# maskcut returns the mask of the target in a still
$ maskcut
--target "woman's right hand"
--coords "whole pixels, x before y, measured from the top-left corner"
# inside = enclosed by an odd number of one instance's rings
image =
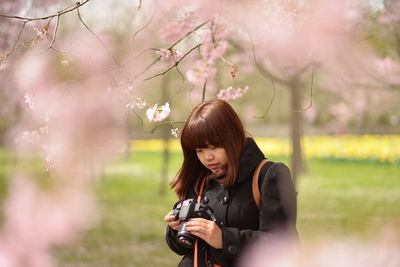
[[[174,215],[172,213],[174,212],[172,211],[170,212],[164,217],[164,221],[167,222],[168,222],[168,224],[173,230],[178,231],[180,226],[181,222],[180,220],[176,220]]]

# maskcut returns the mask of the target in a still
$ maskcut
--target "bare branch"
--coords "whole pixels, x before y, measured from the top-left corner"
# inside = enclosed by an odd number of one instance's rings
[[[139,57],[145,52],[154,50],[154,48],[147,48],[143,50],[137,55],[136,55],[122,63],[117,66],[115,66],[109,69],[109,71],[113,71],[120,68],[125,66],[129,64],[130,62],[134,61]],[[136,79],[136,76],[135,77]]]
[[[27,23],[34,21],[43,20],[49,20],[43,29],[47,29],[53,18],[57,17],[57,23],[54,32],[52,40],[48,48],[44,52],[51,48],[56,51],[63,52],[63,51],[56,49],[52,47],[56,39],[56,34],[58,30],[59,20],[61,15],[68,13],[84,5],[91,0],[86,0],[82,2],[77,2],[74,4],[66,7],[60,10],[53,14],[47,16],[34,18],[15,16],[8,15],[4,15],[0,14],[0,17],[11,19],[22,20],[23,24],[18,34],[17,39],[14,44],[11,50],[7,52],[0,56],[0,60],[4,60],[17,49],[22,46],[25,46],[39,40],[37,36],[20,44],[18,44],[19,41]]]
[[[115,58],[109,50],[107,46],[104,43],[98,36],[97,34],[93,32],[90,28],[83,20],[80,13],[79,8],[77,8],[77,11],[78,17],[80,21],[84,26],[99,42],[103,47],[109,54],[113,60],[116,64],[116,65],[120,65],[116,58]]]
[[[167,50],[171,50],[171,52],[173,48],[183,40],[191,34],[193,33],[209,22],[210,21],[205,21],[189,32],[183,37],[178,40],[167,48]],[[140,73],[135,75],[134,78],[136,78],[143,74],[144,73],[157,63],[157,62],[161,60],[161,56],[160,56],[156,59],[141,72]],[[171,67],[175,67],[175,65]]]
[[[313,95],[314,79],[314,64],[312,67],[311,79],[310,92],[310,103],[307,107],[302,109],[301,111],[306,111],[312,107],[313,103]]]
[[[55,44],[58,28],[59,26],[60,16],[57,16],[57,19],[55,27],[53,34],[52,40],[48,47],[43,51],[43,53],[52,48],[53,48],[54,42]],[[57,51],[56,48],[55,50]]]
[[[23,31],[27,23],[27,21],[24,21],[22,26],[19,32],[16,40],[11,51],[9,52],[12,53],[13,53],[17,47],[19,41]]]
[[[53,18],[64,14],[72,11],[84,5],[90,1],[91,0],[86,0],[82,2],[77,2],[73,5],[67,7],[57,12],[57,13],[42,17],[32,18],[16,16],[13,16],[0,14],[0,17],[11,19],[23,20],[23,21],[27,22],[41,20],[45,20]]]
[[[253,40],[249,32],[249,37],[251,42],[252,48],[252,53],[254,62],[257,68],[261,74],[265,77],[270,80],[273,86],[273,95],[271,100],[266,110],[262,116],[254,116],[254,118],[261,119],[265,118],[271,107],[275,98],[276,92],[276,87],[274,77],[268,73],[264,70],[263,66],[260,65],[257,60],[255,48]],[[278,79],[281,82],[285,82],[282,80]]]
[[[188,55],[194,50],[201,46],[201,44],[199,44],[192,48],[187,52],[177,61],[175,61],[175,63],[167,69],[162,72],[145,79],[142,81],[146,81],[162,75],[164,75],[168,72],[175,67],[177,67],[180,62]]]
[[[273,85],[273,95],[269,104],[268,105],[267,109],[264,112],[262,116],[253,116],[254,118],[259,119],[264,119],[265,117],[268,113],[274,101],[276,94],[276,87],[275,82],[276,81],[272,80],[271,81]]]
[[[174,47],[183,40],[187,37],[194,32],[195,32],[203,26],[207,24],[210,21],[206,21],[202,23],[195,28],[180,39],[178,40],[174,43],[168,48],[167,48],[168,50],[173,48]]]
[[[154,1],[154,9],[151,17],[149,21],[141,28],[134,33],[132,37],[132,40],[134,40],[137,34],[138,34],[142,31],[148,27],[153,20],[156,12],[157,3],[158,2]],[[139,11],[142,3],[142,1],[141,0],[140,1],[138,9]]]
[[[205,101],[206,91],[207,83],[205,82],[203,86],[202,97],[202,101],[200,102],[204,102]]]
[[[183,124],[186,122],[184,121],[171,121],[167,122],[161,123],[157,125],[153,128],[152,129],[150,132],[152,134],[160,127],[166,125],[170,125],[171,127],[175,124]]]

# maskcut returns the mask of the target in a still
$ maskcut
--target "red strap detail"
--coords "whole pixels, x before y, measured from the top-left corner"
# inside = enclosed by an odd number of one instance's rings
[[[255,170],[253,176],[252,187],[253,197],[256,204],[257,208],[259,208],[261,199],[261,195],[260,193],[258,184],[259,176],[260,171],[264,164],[268,162],[270,160],[266,159],[263,159],[258,165]]]
[[[194,246],[194,267],[197,267],[198,265],[198,241],[196,238]],[[201,201],[201,197],[204,187],[206,179],[206,177],[205,175],[201,184],[197,200],[197,204],[198,203]]]

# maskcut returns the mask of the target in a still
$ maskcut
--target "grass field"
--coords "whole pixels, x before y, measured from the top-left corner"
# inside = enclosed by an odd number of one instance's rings
[[[175,266],[180,259],[170,251],[164,241],[165,224],[161,219],[170,210],[175,200],[175,195],[169,189],[164,197],[159,194],[160,186],[161,153],[153,152],[135,151],[130,161],[118,160],[107,166],[101,179],[96,185],[95,194],[99,200],[99,222],[80,242],[70,247],[59,249],[54,251],[60,266]],[[322,238],[341,238],[373,239],[386,226],[400,224],[400,167],[395,165],[383,165],[367,163],[312,160],[307,163],[308,171],[298,181],[298,229],[304,243],[313,242]],[[173,153],[170,166],[170,177],[172,178],[179,167],[181,159],[179,153]],[[273,160],[287,162],[287,158],[273,158]]]

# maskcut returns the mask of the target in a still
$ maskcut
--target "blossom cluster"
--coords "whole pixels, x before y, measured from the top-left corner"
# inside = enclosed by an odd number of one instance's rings
[[[231,86],[225,89],[221,89],[217,95],[217,98],[226,101],[236,99],[241,97],[246,93],[249,88],[248,86],[241,88],[239,87],[235,88]]]
[[[171,111],[170,108],[169,104],[168,102],[163,105],[159,107],[158,104],[156,104],[151,107],[147,109],[146,114],[147,117],[150,122],[159,122],[164,120],[169,116]]]
[[[225,30],[216,20],[208,33],[201,36],[201,42],[200,51],[201,59],[196,61],[195,68],[188,70],[186,74],[188,81],[196,85],[201,85],[212,82],[217,72],[217,70],[215,66],[217,59],[221,58],[225,53],[227,49],[227,43],[225,40],[221,39],[226,35]]]
[[[174,42],[182,38],[183,37],[192,30],[195,26],[195,22],[193,19],[193,13],[191,12],[186,12],[179,18],[166,24],[161,28],[160,33],[160,38],[165,41],[170,42]]]
[[[167,49],[161,48],[156,50],[156,53],[161,57],[160,60],[168,59],[172,58],[174,62],[175,62],[179,61],[182,56],[182,54],[178,51],[174,49]]]

